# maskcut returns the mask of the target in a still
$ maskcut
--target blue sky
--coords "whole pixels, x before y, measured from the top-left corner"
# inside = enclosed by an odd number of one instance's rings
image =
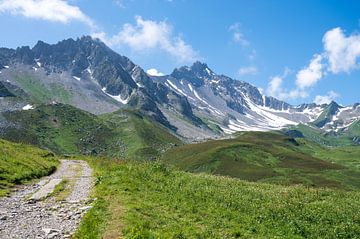
[[[100,38],[116,51],[127,56],[146,70],[153,68],[168,75],[176,67],[190,64],[196,60],[205,61],[215,72],[249,82],[262,89],[265,94],[274,96],[295,104],[314,101],[321,103],[334,99],[338,102],[345,105],[360,101],[360,70],[359,66],[360,50],[360,1],[304,0],[293,1],[277,0],[249,1],[190,0],[33,0],[0,0],[0,25],[1,31],[0,46],[15,48],[24,45],[33,46],[39,39],[51,43],[55,43],[60,40],[71,37],[75,38],[84,35],[92,35]]]

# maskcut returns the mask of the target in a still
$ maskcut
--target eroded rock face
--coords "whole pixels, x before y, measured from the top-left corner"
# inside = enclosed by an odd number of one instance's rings
[[[197,117],[193,115],[191,109],[182,110],[188,106],[187,99],[167,88],[159,86],[145,73],[143,69],[132,62],[129,58],[120,55],[113,51],[100,41],[89,36],[85,36],[75,40],[69,39],[61,41],[56,44],[50,44],[40,41],[32,48],[26,47],[17,48],[16,50],[3,48],[0,49],[0,68],[9,67],[5,74],[0,76],[0,81],[5,81],[5,77],[14,83],[21,78],[27,77],[37,81],[51,92],[53,87],[62,88],[71,94],[65,98],[56,96],[40,99],[46,103],[54,101],[69,104],[92,113],[98,114],[112,112],[127,105],[140,110],[162,124],[172,129],[176,130],[168,121],[159,108],[164,105],[179,111],[179,115],[185,112],[184,117],[197,122],[201,122]],[[8,70],[14,74],[7,74]],[[33,92],[26,92],[31,96]],[[19,76],[19,72],[25,73]]]

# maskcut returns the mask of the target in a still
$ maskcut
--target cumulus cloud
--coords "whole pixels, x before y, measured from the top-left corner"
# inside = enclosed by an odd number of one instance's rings
[[[337,27],[326,32],[322,40],[324,51],[320,54],[315,54],[310,61],[309,65],[298,71],[295,80],[295,86],[293,90],[287,91],[282,88],[282,83],[283,77],[271,77],[268,85],[267,94],[284,99],[289,98],[293,99],[298,98],[306,98],[310,89],[316,85],[318,81],[328,74],[348,73],[359,68],[360,66],[359,60],[360,56],[360,34],[357,33],[347,36],[341,28]],[[340,96],[331,90],[326,96],[317,95],[313,101],[320,104],[323,103],[327,103]]]
[[[297,88],[291,90],[285,89],[284,89],[283,85],[283,81],[284,77],[282,76],[274,76],[276,77],[271,77],[266,91],[267,95],[275,97],[281,100],[292,99],[301,98],[305,98],[308,96],[308,92],[303,89]]]
[[[317,95],[314,100],[315,103],[318,104],[327,104],[339,97],[339,94],[333,91],[329,91],[326,95],[320,96],[322,95]]]
[[[136,23],[135,25],[128,23],[124,24],[121,31],[117,34],[111,37],[107,37],[105,33],[102,32],[94,33],[93,36],[102,40],[110,46],[123,45],[128,45],[133,51],[141,52],[153,49],[158,49],[166,52],[176,58],[180,62],[192,62],[200,59],[200,58],[197,52],[179,36],[174,36],[173,27],[165,21],[159,21],[145,20],[140,16],[135,16]]]
[[[322,62],[322,56],[320,55],[314,55],[309,65],[298,72],[296,76],[296,84],[300,89],[304,89],[310,87],[314,85],[321,79],[323,74],[322,72],[323,66],[321,60]]]
[[[149,69],[145,72],[149,75],[154,76],[164,76],[165,74],[161,72],[154,68],[150,68],[152,69]]]
[[[269,83],[268,82],[267,94],[274,97],[278,98],[282,100],[290,99],[305,98],[309,96],[309,90],[324,76],[323,69],[324,69],[323,56],[316,53],[310,61],[309,65],[297,72],[295,82],[295,87],[291,90],[283,88],[283,79],[287,77],[291,70],[286,69],[283,75],[279,76],[271,77]]]
[[[85,14],[76,6],[70,5],[66,1],[58,0],[0,0],[0,13],[9,13],[13,15],[20,15],[29,18],[44,20],[48,21],[64,23],[68,23],[72,21],[78,21],[86,24],[92,28],[95,28],[95,24],[92,19]]]
[[[244,75],[256,75],[258,73],[258,69],[254,66],[247,66],[249,67],[244,67],[240,68],[238,72],[240,76],[241,74],[241,76]]]
[[[347,37],[342,29],[338,27],[328,31],[324,36],[323,39],[324,50],[329,62],[329,70],[333,73],[348,72],[359,67],[358,60],[360,56],[360,34],[354,34]]]
[[[249,46],[249,41],[245,38],[243,33],[241,32],[240,28],[240,24],[238,23],[234,23],[234,24],[230,26],[228,30],[232,33],[232,37],[233,41],[239,44],[244,47],[247,46]]]
[[[282,86],[283,80],[283,78],[279,76],[274,76],[276,77],[271,77],[269,82],[267,90],[267,94],[271,96],[278,97],[282,94],[283,90]]]
[[[282,75],[271,77],[266,90],[266,94],[277,98],[283,100],[287,99],[304,98],[308,96],[308,94],[305,90],[298,87],[292,90],[285,89],[283,86],[283,80],[291,73],[290,69],[286,67]]]

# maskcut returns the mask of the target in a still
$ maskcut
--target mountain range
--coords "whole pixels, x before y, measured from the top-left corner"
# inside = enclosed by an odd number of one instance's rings
[[[80,38],[63,40],[54,45],[40,41],[32,48],[27,46],[14,49],[0,48],[0,127],[3,131],[12,122],[7,122],[4,115],[10,112],[31,110],[41,105],[67,104],[96,115],[114,112],[120,109],[134,109],[162,125],[181,138],[191,141],[223,137],[238,131],[264,131],[286,129],[298,130],[302,134],[299,125],[305,126],[309,129],[318,131],[322,134],[335,136],[342,135],[359,125],[360,111],[359,102],[349,106],[342,106],[334,102],[322,105],[310,104],[293,105],[261,93],[258,88],[246,82],[213,72],[205,63],[195,62],[191,67],[185,66],[173,70],[170,75],[160,76],[151,76],[128,58],[120,55],[112,50],[99,40],[85,36]],[[357,144],[359,138],[350,133],[350,139]]]

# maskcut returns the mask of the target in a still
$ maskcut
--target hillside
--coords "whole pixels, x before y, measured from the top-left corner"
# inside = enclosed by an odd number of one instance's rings
[[[53,104],[51,105],[38,105],[35,109],[5,112],[2,115],[4,119],[3,125],[0,129],[0,136],[9,140],[36,145],[51,150],[56,153],[63,154],[78,154],[105,155],[115,157],[145,159],[158,157],[163,152],[167,149],[181,143],[179,139],[171,134],[165,127],[136,111],[122,110],[109,114],[97,116],[69,105],[59,104]]]
[[[357,147],[353,147],[348,154],[344,153],[335,158],[333,158],[335,152],[341,151],[338,149],[328,149],[300,138],[296,139],[273,132],[249,132],[245,133],[239,133],[236,138],[231,139],[210,141],[197,144],[192,144],[174,148],[166,152],[163,158],[165,163],[179,169],[191,172],[204,172],[219,175],[224,175],[251,181],[274,183],[286,185],[299,184],[318,187],[347,188],[359,188],[360,171],[356,168],[346,165],[347,162],[360,157],[360,149]]]
[[[8,112],[2,114],[10,126],[6,127],[1,130],[2,137],[9,140],[36,145],[53,151],[57,153],[66,154],[82,153],[87,154],[91,153],[96,154],[104,151],[109,140],[113,134],[110,129],[102,125],[100,120],[98,120],[96,116],[68,105],[58,104],[52,105],[41,105],[32,110],[24,110]]]
[[[282,130],[286,135],[297,138],[304,138],[318,144],[322,145],[335,147],[344,146],[352,146],[359,145],[360,141],[359,139],[360,135],[360,131],[359,129],[360,121],[356,119],[353,123],[344,128],[340,129],[336,131],[325,131],[311,125],[307,125],[301,124],[294,126]]]
[[[39,178],[43,176],[47,175],[55,171],[58,161],[56,157],[52,154],[47,151],[39,149],[35,147],[27,145],[14,143],[3,140],[0,139],[0,196],[3,196],[9,193],[9,189],[16,184],[20,184],[32,179]]]
[[[75,238],[236,238],[356,238],[360,233],[359,221],[360,199],[360,192],[349,192],[325,189],[316,189],[299,186],[282,186],[259,183],[251,183],[240,180],[203,174],[192,174],[168,169],[164,165],[156,163],[136,163],[104,160],[98,159],[88,159],[94,167],[98,181],[95,190],[95,195],[98,199],[93,207],[85,217]]]
[[[100,116],[106,126],[112,130],[117,140],[121,141],[124,146],[122,149],[124,153],[122,154],[123,158],[130,159],[156,159],[167,150],[175,146],[181,145],[183,144],[180,139],[173,135],[163,126],[151,120],[150,118],[143,115],[137,111],[129,110],[121,110],[116,112],[103,115]]]

